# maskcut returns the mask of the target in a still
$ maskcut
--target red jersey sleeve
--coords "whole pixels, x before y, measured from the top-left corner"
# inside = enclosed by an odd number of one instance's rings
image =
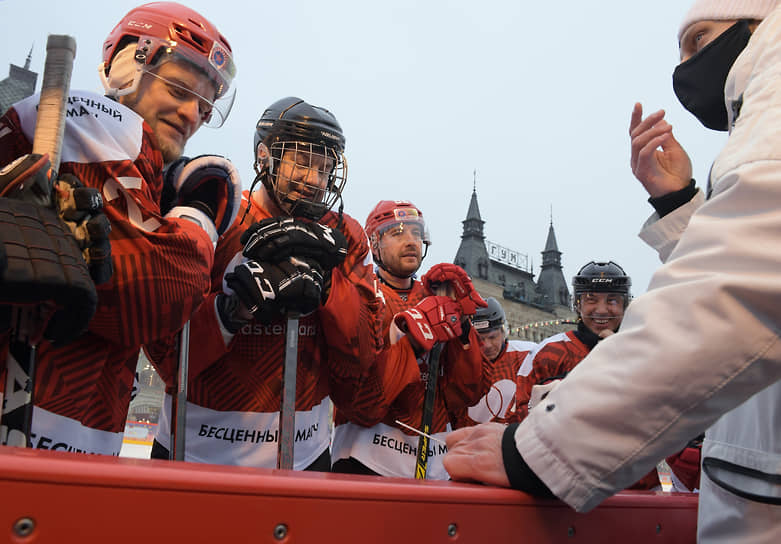
[[[381,416],[384,393],[377,359],[384,345],[382,326],[384,307],[382,298],[377,295],[378,287],[369,250],[368,240],[361,226],[351,216],[343,215],[339,226],[339,217],[330,211],[320,222],[334,228],[340,228],[348,241],[348,255],[343,263],[332,271],[330,292],[327,301],[318,310],[325,338],[331,397],[335,404],[345,415],[358,422],[368,424]]]

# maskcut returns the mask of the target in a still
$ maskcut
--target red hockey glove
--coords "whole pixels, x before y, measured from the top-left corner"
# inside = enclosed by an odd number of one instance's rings
[[[314,259],[326,274],[343,262],[348,252],[348,242],[341,231],[315,222],[307,222],[290,217],[273,217],[253,224],[241,235],[241,242],[244,246],[243,253],[245,257],[259,261],[274,262],[286,259],[291,256]]]
[[[425,351],[430,351],[437,342],[446,342],[461,335],[462,331],[461,324],[462,315],[458,304],[448,297],[442,296],[430,296],[425,298],[415,306],[395,315],[394,322],[400,329],[409,335],[415,344]]]
[[[444,283],[448,283],[452,288],[452,293],[461,310],[462,314],[466,316],[475,314],[478,307],[487,307],[487,303],[474,288],[471,280],[466,272],[460,267],[454,264],[448,263],[442,263],[434,265],[423,277],[422,280],[426,293],[430,295],[435,293],[438,285]]]
[[[164,187],[161,202],[161,212],[166,215],[173,209],[181,206],[199,209],[212,221],[218,235],[223,234],[235,220],[240,205],[241,195],[241,181],[235,166],[226,158],[216,155],[203,155],[192,158],[182,157],[167,167],[164,176]]]

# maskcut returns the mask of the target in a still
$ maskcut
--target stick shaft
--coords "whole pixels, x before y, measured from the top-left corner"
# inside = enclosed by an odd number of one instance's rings
[[[76,42],[71,36],[63,35],[49,35],[47,43],[47,51],[33,144],[33,153],[42,154],[49,154],[50,163],[55,170],[59,168],[65,123],[66,109],[74,58],[76,51]]]
[[[295,424],[296,378],[298,350],[298,339],[299,319],[296,314],[290,314],[287,320],[286,343],[282,382],[280,418],[279,416],[278,468],[292,470],[294,458]]]
[[[190,321],[185,323],[180,335],[179,340],[180,346],[176,389],[172,405],[172,417],[171,430],[172,432],[170,458],[175,460],[183,461],[185,453],[186,419],[189,356],[190,334]]]

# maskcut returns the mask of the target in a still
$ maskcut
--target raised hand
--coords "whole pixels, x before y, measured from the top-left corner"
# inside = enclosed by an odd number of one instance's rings
[[[436,289],[442,284],[448,284],[450,288],[449,293],[460,307],[461,313],[465,316],[474,315],[478,307],[487,307],[487,303],[474,288],[471,280],[466,272],[460,267],[451,263],[441,263],[432,266],[422,279],[423,284],[427,294],[431,295],[436,293]]]
[[[692,176],[691,162],[686,152],[672,134],[672,126],[664,120],[665,111],[660,110],[643,119],[643,109],[641,103],[636,103],[632,112],[629,129],[631,144],[631,166],[633,174],[642,184],[651,197],[657,198],[684,188],[690,183]]]

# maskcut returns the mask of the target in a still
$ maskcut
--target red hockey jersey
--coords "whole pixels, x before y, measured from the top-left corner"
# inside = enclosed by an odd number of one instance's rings
[[[220,239],[216,249],[210,296],[192,318],[185,460],[191,461],[252,466],[272,468],[276,466],[278,424],[287,322],[282,318],[268,325],[252,322],[241,329],[226,345],[215,308],[215,297],[222,291],[224,273],[234,259],[241,258],[240,236],[251,223],[270,216],[253,201],[247,219],[241,223],[250,196],[245,192],[236,222]],[[330,445],[331,400],[360,422],[373,423],[379,419],[383,392],[376,370],[376,357],[382,346],[381,326],[382,301],[377,294],[368,241],[360,225],[348,215],[343,215],[340,228],[348,240],[348,255],[343,264],[333,270],[328,300],[315,313],[300,317],[297,365],[294,469],[304,469],[319,457]],[[151,360],[170,362],[161,366],[171,369],[177,358],[175,343],[170,343],[164,351],[157,345],[146,350]],[[167,394],[156,439],[169,448],[170,419],[170,398]],[[336,229],[340,217],[330,211],[320,222]],[[174,373],[160,373],[170,388],[174,381]]]
[[[104,211],[112,225],[111,240],[114,271],[111,281],[98,287],[98,307],[87,332],[65,347],[55,348],[44,342],[38,349],[32,430],[33,447],[117,455],[120,449],[140,345],[170,335],[180,329],[208,292],[213,247],[209,237],[199,226],[189,220],[163,218],[160,213],[159,203],[162,187],[163,160],[150,127],[134,112],[108,98],[93,93],[73,91],[69,96],[60,174],[72,173],[86,185],[101,190],[105,205]],[[0,166],[30,151],[35,126],[38,95],[34,95],[14,105],[0,121]]]
[[[426,296],[422,284],[416,280],[404,300],[394,288],[385,284],[381,285],[386,307],[383,325],[387,346],[380,357],[380,363],[386,400],[390,402],[387,414],[381,422],[371,427],[362,426],[347,414],[336,411],[332,455],[334,461],[351,457],[380,475],[414,478],[418,439],[418,435],[396,424],[396,419],[418,430],[421,426],[422,412],[428,368],[428,354],[417,361],[408,337],[404,336],[396,344],[390,345],[388,334],[395,314],[417,304]],[[441,460],[446,452],[444,437],[454,426],[448,414],[475,403],[486,392],[488,381],[486,377],[490,369],[481,352],[478,334],[472,329],[469,333],[469,342],[465,347],[458,338],[445,343],[441,357],[431,434],[443,442],[431,441],[426,478],[433,479],[449,479]]]
[[[474,405],[457,411],[454,415],[457,427],[470,426],[488,422],[506,423],[512,419],[516,410],[517,376],[523,361],[537,345],[533,342],[518,340],[508,340],[499,356],[491,364],[490,390]]]

